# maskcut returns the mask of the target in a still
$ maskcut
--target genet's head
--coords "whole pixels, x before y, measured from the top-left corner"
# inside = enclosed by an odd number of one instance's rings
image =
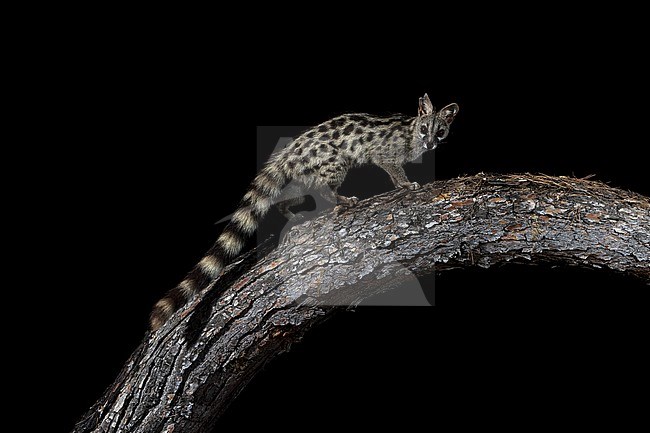
[[[459,110],[459,106],[455,103],[450,104],[436,112],[427,94],[426,93],[423,97],[419,98],[418,116],[415,123],[414,138],[416,147],[422,147],[426,150],[431,150],[436,148],[439,143],[447,137],[450,126]]]

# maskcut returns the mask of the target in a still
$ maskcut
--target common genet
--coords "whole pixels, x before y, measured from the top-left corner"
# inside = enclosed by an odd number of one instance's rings
[[[402,165],[418,158],[426,151],[435,149],[439,143],[448,136],[451,124],[460,108],[453,102],[437,112],[426,93],[419,101],[418,115],[414,117],[402,115],[383,117],[366,114],[347,114],[336,117],[307,130],[280,151],[274,154],[255,178],[229,223],[207,253],[181,282],[156,303],[150,317],[151,329],[156,330],[177,310],[217,278],[227,263],[237,256],[244,247],[246,238],[255,232],[260,222],[274,203],[278,203],[279,210],[290,220],[295,216],[290,208],[302,203],[304,190],[316,187],[330,203],[352,206],[359,200],[355,197],[344,197],[337,192],[350,168],[367,164],[375,164],[387,172],[396,188],[419,189],[419,184],[408,180]],[[290,195],[284,188],[290,181],[291,185]],[[283,200],[282,195],[288,195],[289,199]]]

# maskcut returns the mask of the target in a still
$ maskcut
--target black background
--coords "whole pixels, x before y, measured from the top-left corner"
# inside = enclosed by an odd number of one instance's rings
[[[643,73],[635,60],[596,40],[572,45],[559,52],[549,45],[523,44],[527,48],[504,47],[501,41],[452,49],[443,43],[395,57],[393,48],[375,47],[371,54],[356,44],[324,44],[315,57],[294,47],[263,42],[237,50],[193,44],[193,37],[167,40],[147,35],[124,42],[104,41],[72,68],[63,61],[65,79],[49,109],[55,120],[51,135],[60,144],[38,156],[51,165],[38,197],[48,217],[34,225],[36,252],[48,251],[50,289],[44,290],[43,338],[57,342],[56,354],[46,356],[42,387],[57,396],[55,429],[66,431],[105,390],[144,335],[151,305],[189,270],[220,232],[215,222],[232,211],[255,174],[258,152],[255,128],[262,125],[313,125],[343,112],[417,113],[417,98],[427,91],[436,107],[455,101],[462,107],[447,142],[417,165],[406,168],[410,178],[420,183],[480,172],[528,172],[595,177],[612,185],[650,195],[642,147],[647,146],[646,109],[632,108],[639,99]],[[236,428],[240,422],[278,425],[290,431],[303,430],[308,422],[335,429],[344,424],[375,428],[391,423],[412,429],[423,421],[451,420],[456,423],[516,424],[513,413],[524,417],[524,425],[555,424],[563,413],[576,423],[596,417],[617,422],[622,404],[630,417],[641,409],[629,390],[647,388],[647,286],[627,278],[595,271],[510,266],[491,270],[465,270],[435,276],[437,306],[429,308],[364,308],[341,314],[315,330],[256,377],[219,423],[220,430]],[[372,167],[353,171],[341,192],[365,197],[391,188],[387,175]],[[333,55],[343,48],[350,56]]]

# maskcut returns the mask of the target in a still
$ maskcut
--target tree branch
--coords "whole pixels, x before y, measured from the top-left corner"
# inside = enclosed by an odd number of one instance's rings
[[[288,240],[272,251],[268,242],[228,267],[214,289],[203,293],[178,313],[162,329],[147,337],[133,354],[114,383],[80,421],[73,432],[198,432],[206,430],[266,362],[286,350],[312,326],[331,315],[334,305],[355,305],[364,299],[395,286],[404,278],[455,268],[474,266],[488,267],[505,262],[539,263],[546,262],[623,272],[650,283],[650,199],[637,194],[608,187],[600,182],[542,175],[482,175],[435,182],[416,192],[394,191],[362,201],[357,207],[338,212],[331,212],[293,228]]]

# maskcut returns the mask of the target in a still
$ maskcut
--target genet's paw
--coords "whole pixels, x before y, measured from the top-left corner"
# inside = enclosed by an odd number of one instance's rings
[[[333,208],[336,213],[344,212],[343,211],[350,207],[352,207],[358,204],[359,200],[358,198],[354,196],[350,197],[339,196],[338,198],[339,204]]]
[[[359,201],[359,200],[356,196],[348,197],[342,196],[338,196],[339,205],[350,206],[355,206]]]
[[[303,213],[300,213],[296,214],[288,220],[288,224],[292,226],[300,224],[306,221],[306,217]]]
[[[299,213],[294,215],[291,219],[288,220],[280,235],[280,245],[291,241],[291,234],[294,227],[299,225],[307,221],[307,217],[303,213]]]
[[[407,182],[405,183],[400,185],[401,188],[406,189],[413,190],[417,190],[421,188],[420,184],[416,182]]]

